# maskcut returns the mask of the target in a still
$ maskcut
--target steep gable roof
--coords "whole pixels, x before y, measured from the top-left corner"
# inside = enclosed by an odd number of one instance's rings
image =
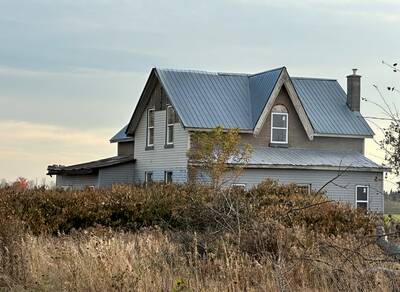
[[[271,104],[283,85],[285,86],[310,139],[317,135],[335,136],[340,135],[345,136],[370,137],[374,134],[360,113],[351,112],[346,103],[346,95],[338,83],[334,80],[290,77],[285,67],[271,70],[256,74],[240,74],[184,70],[177,70],[153,68],[126,132],[132,135],[136,128],[140,117],[148,101],[150,88],[149,84],[154,84],[157,78],[175,109],[184,127],[192,129],[207,129],[222,126],[226,129],[238,128],[243,132],[248,132],[257,134],[267,111],[270,110]]]

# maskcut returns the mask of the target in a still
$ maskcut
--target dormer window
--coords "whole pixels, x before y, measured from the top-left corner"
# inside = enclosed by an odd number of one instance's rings
[[[276,144],[288,144],[288,113],[286,107],[282,105],[277,105],[273,107],[271,115],[271,143]]]
[[[154,145],[154,109],[148,109],[147,116],[147,147],[153,147]]]

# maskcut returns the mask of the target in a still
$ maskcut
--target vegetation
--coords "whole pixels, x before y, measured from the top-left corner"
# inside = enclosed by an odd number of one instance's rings
[[[199,172],[209,178],[211,184],[215,189],[219,188],[226,183],[232,184],[239,176],[243,168],[248,162],[252,152],[252,147],[248,144],[242,144],[240,135],[238,129],[232,129],[225,131],[222,127],[218,127],[209,132],[195,132],[191,134],[191,140],[192,146],[187,155],[192,165],[191,170],[193,176],[198,176]],[[225,174],[225,181],[222,180]]]
[[[68,291],[239,291],[312,290],[391,291],[399,287],[398,264],[385,256],[375,243],[374,234],[375,224],[381,220],[380,216],[363,212],[338,203],[327,201],[325,197],[317,194],[302,194],[295,185],[282,185],[269,180],[248,191],[237,189],[216,190],[211,187],[191,185],[153,185],[148,188],[117,186],[109,190],[64,191],[39,189],[22,191],[12,187],[0,188],[0,287],[13,290]]]

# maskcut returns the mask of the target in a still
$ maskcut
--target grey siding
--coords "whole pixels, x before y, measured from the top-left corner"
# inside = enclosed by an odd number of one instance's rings
[[[164,171],[173,171],[173,181],[178,183],[187,181],[187,164],[188,160],[186,155],[188,150],[189,140],[188,132],[184,129],[180,123],[176,123],[174,127],[174,148],[165,148],[166,122],[166,110],[155,111],[154,150],[146,150],[147,111],[147,109],[141,118],[135,133],[135,181],[137,183],[143,183],[144,181],[145,171],[153,171],[153,180],[158,181],[162,181],[164,178]]]
[[[99,186],[98,181],[98,175],[96,174],[91,174],[89,175],[57,175],[56,180],[56,186],[59,187],[70,187],[73,189],[82,189],[88,186],[92,186],[97,187]]]
[[[117,151],[117,155],[133,155],[134,153],[134,141],[130,141],[128,142],[118,142]]]
[[[370,187],[369,206],[371,210],[379,211],[383,212],[383,174],[380,172],[347,172],[325,188],[328,198],[350,204],[354,206],[356,200],[355,189],[357,185],[367,185]],[[242,174],[237,180],[237,183],[245,183],[247,188],[251,188],[267,178],[277,180],[282,183],[312,184],[312,189],[317,190],[337,175],[337,171],[300,170],[290,169],[245,169]]]
[[[110,187],[114,184],[134,184],[134,163],[126,163],[124,164],[103,168],[99,170],[99,187]]]

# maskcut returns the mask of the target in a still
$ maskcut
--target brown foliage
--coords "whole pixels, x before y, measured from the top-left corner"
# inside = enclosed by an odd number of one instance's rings
[[[245,290],[249,291],[272,290],[316,290],[388,291],[397,287],[399,279],[397,275],[389,275],[386,270],[394,270],[398,265],[389,261],[376,246],[372,235],[374,226],[379,218],[374,214],[366,214],[341,204],[330,202],[320,195],[312,194],[302,194],[295,185],[281,185],[273,181],[267,181],[248,191],[237,189],[217,191],[211,188],[193,185],[153,185],[148,188],[117,186],[109,190],[64,191],[60,190],[27,190],[21,193],[9,188],[0,190],[0,239],[3,247],[0,251],[0,286],[18,290],[22,287],[39,290],[61,290],[78,291],[82,290],[201,291]]]

